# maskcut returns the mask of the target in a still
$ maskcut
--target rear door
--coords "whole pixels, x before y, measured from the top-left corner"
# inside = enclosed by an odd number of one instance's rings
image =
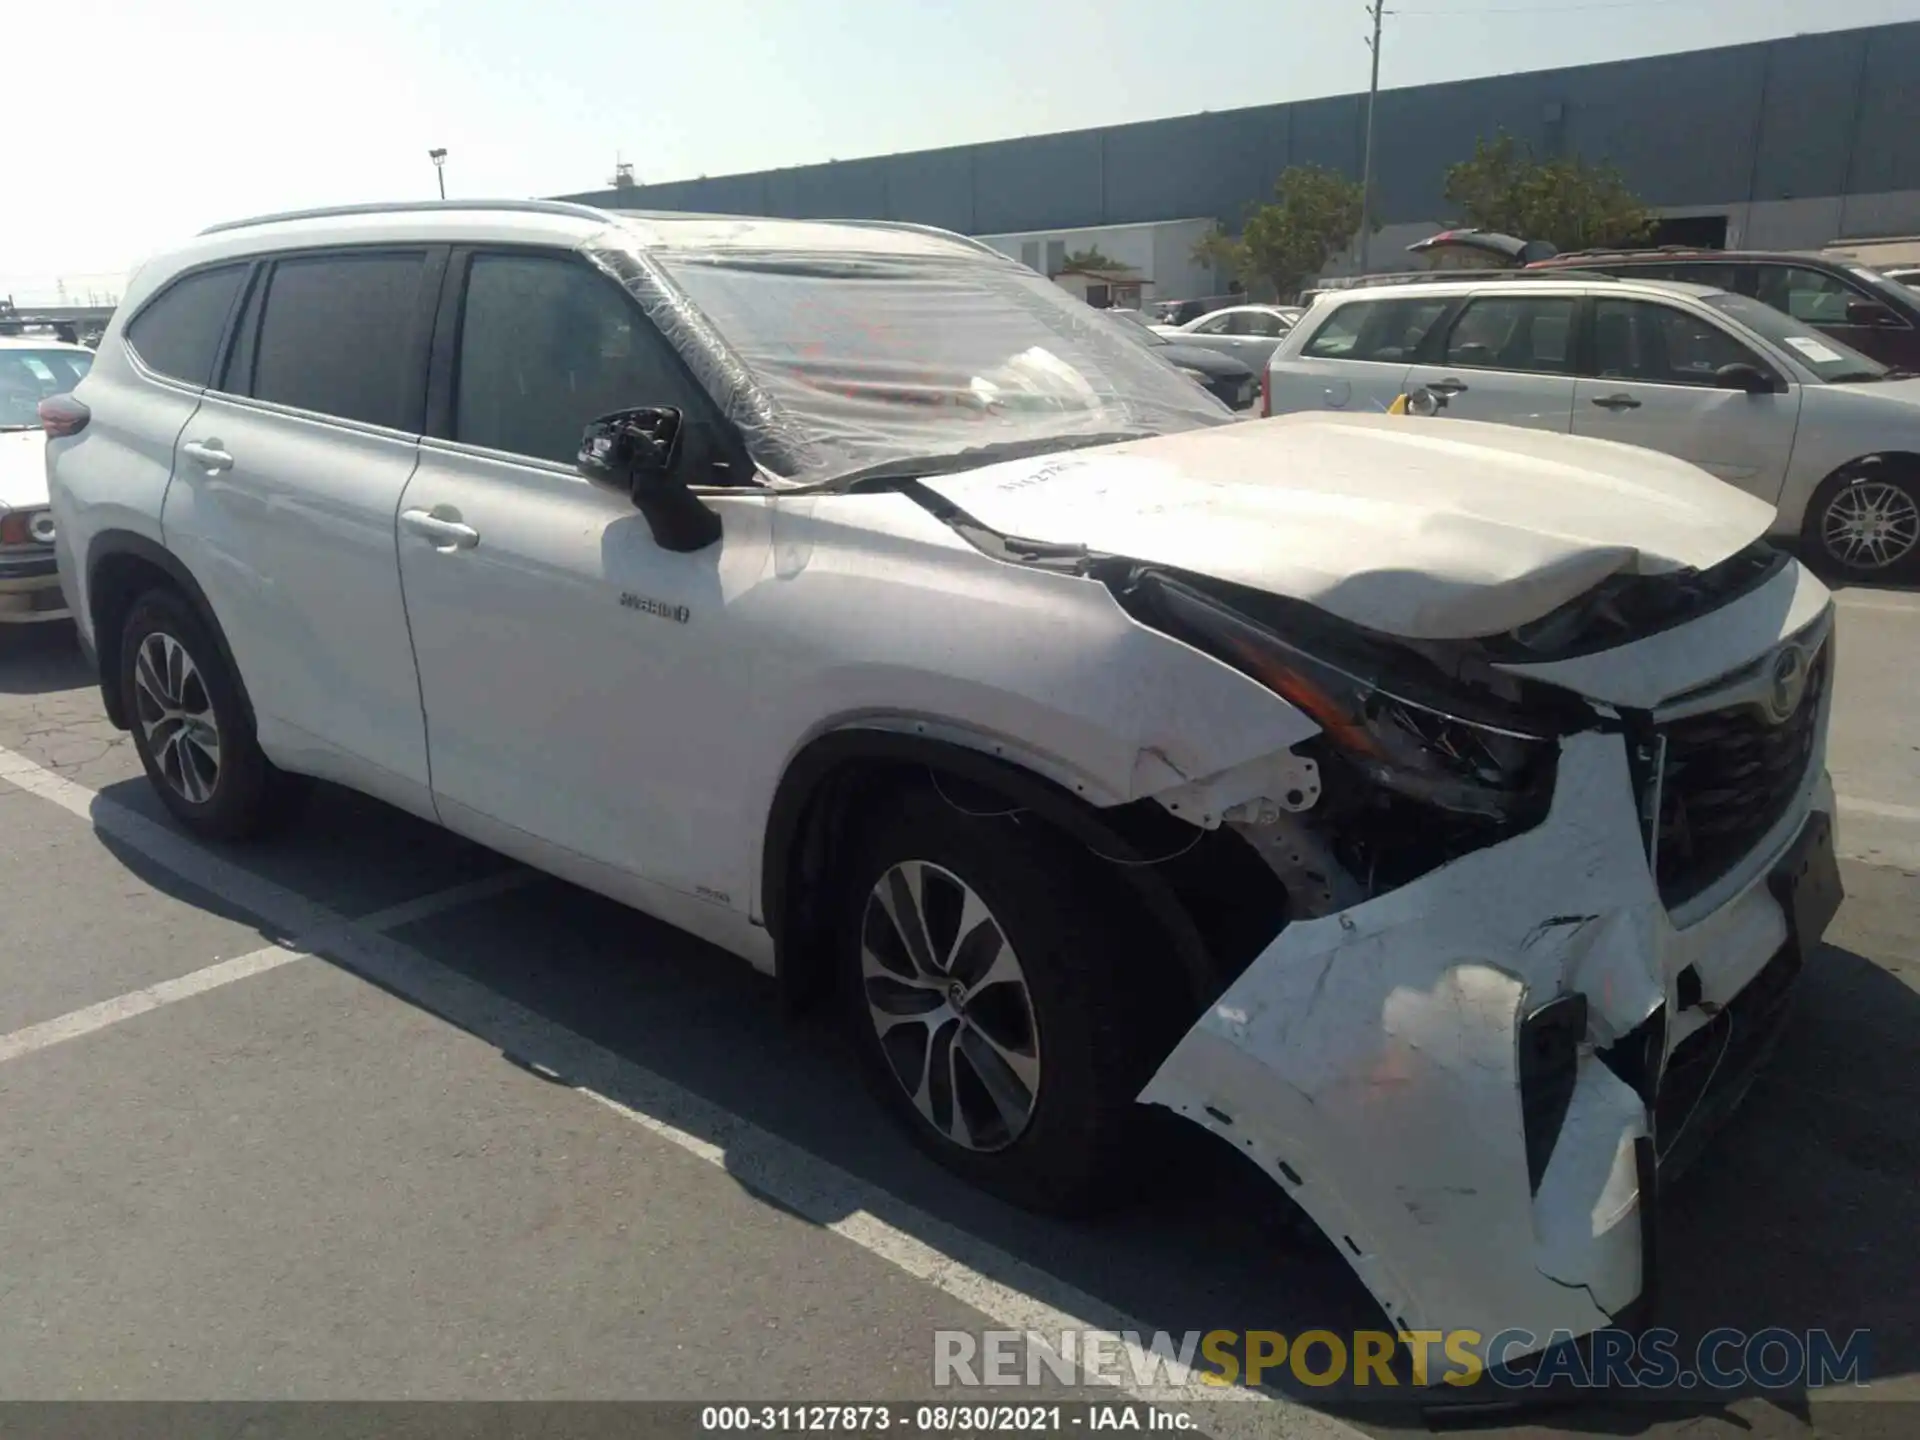
[[[418,457],[428,340],[444,251],[421,246],[334,250],[285,255],[258,266],[222,371],[185,431],[164,517],[169,543],[199,578],[231,643],[271,756],[430,814],[424,729],[395,555],[395,512]]]
[[[1448,397],[1448,416],[1561,432],[1570,430],[1574,395],[1573,346],[1578,296],[1525,294],[1510,288],[1471,298],[1451,322],[1434,363],[1414,366],[1405,378],[1407,390],[1428,389]]]
[[[1593,299],[1590,337],[1575,390],[1573,433],[1647,447],[1686,459],[1771,503],[1777,503],[1793,446],[1801,398],[1800,386],[1734,334],[1695,310],[1653,300],[1603,296]],[[1718,386],[1715,372],[1729,364],[1749,364],[1775,377],[1778,390],[1760,395]]]
[[[1310,310],[1296,328],[1310,332],[1303,343],[1286,343],[1275,353],[1269,365],[1270,414],[1327,409],[1365,413],[1384,412],[1402,391],[1406,375],[1426,338],[1458,302],[1455,296],[1433,295],[1323,300]]]

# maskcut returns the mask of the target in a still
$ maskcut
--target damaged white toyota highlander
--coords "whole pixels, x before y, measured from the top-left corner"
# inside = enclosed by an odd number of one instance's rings
[[[42,404],[62,581],[106,697],[172,815],[197,834],[236,839],[289,815],[305,776],[336,780],[704,937],[776,976],[791,1000],[834,992],[881,1094],[923,1144],[956,1173],[1024,1205],[1077,1210],[1123,1194],[1144,1101],[1190,1118],[1252,1160],[1324,1230],[1398,1328],[1585,1333],[1639,1313],[1654,1285],[1656,1190],[1746,1089],[1840,895],[1825,752],[1834,662],[1830,596],[1805,569],[1763,543],[1773,509],[1683,462],[1641,449],[1500,427],[1307,414],[1244,424],[1101,314],[974,241],[911,226],[628,214],[540,202],[355,208],[224,225],[149,263],[134,279],[83,382]]]

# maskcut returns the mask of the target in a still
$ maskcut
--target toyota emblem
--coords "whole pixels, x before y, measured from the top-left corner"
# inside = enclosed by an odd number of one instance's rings
[[[1809,674],[1806,652],[1798,645],[1790,643],[1780,647],[1770,663],[1765,707],[1773,723],[1782,723],[1791,718],[1797,710],[1805,693]]]

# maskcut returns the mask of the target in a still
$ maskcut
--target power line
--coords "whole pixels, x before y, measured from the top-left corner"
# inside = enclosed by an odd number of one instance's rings
[[[1547,17],[1584,12],[1641,9],[1670,9],[1678,5],[1714,4],[1716,0],[1583,0],[1583,3],[1555,6],[1515,5],[1459,10],[1421,9],[1392,11],[1395,16],[1430,18],[1473,18],[1485,15],[1527,15]]]

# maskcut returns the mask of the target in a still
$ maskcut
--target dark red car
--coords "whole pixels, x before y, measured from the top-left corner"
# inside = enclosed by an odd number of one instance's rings
[[[1755,298],[1888,365],[1903,370],[1920,371],[1920,293],[1856,262],[1814,253],[1721,251],[1684,248],[1637,250],[1568,252],[1528,264],[1526,269],[1571,268],[1633,277],[1699,283]]]

